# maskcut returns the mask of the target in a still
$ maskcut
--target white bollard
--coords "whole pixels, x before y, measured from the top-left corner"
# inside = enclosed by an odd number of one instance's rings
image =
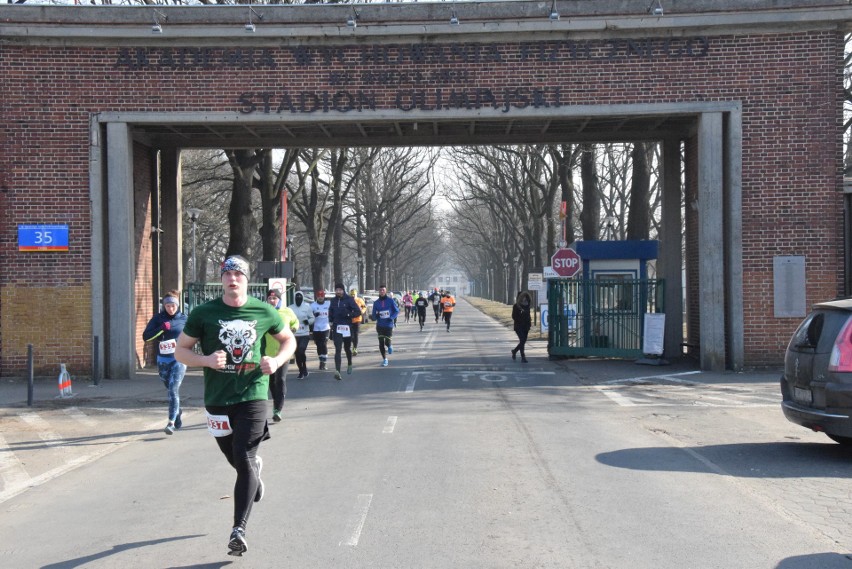
[[[73,397],[71,377],[64,363],[60,363],[60,373],[58,378],[59,398],[66,398]]]

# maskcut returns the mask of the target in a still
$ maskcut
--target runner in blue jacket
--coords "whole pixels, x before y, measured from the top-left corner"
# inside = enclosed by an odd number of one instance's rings
[[[372,312],[372,319],[376,321],[376,329],[379,341],[380,352],[382,357],[382,367],[387,366],[389,362],[386,355],[385,349],[387,346],[387,354],[393,354],[393,349],[391,343],[392,334],[395,320],[399,314],[399,310],[395,302],[391,298],[387,296],[387,289],[385,285],[381,285],[379,289],[379,298],[374,301]]]
[[[157,361],[159,376],[169,393],[169,416],[167,425],[164,429],[165,434],[172,435],[175,430],[182,428],[182,410],[180,406],[180,399],[179,390],[186,371],[186,366],[175,359],[176,342],[182,331],[188,317],[179,310],[179,302],[180,293],[176,290],[171,290],[162,299],[162,310],[149,321],[143,333],[144,342],[158,341],[158,352]]]

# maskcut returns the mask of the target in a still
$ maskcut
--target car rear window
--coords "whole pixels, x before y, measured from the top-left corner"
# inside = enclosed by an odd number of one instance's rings
[[[796,349],[811,349],[815,347],[817,353],[827,353],[831,351],[835,340],[842,327],[852,314],[846,311],[834,310],[816,310],[810,314],[800,325],[792,337],[790,347]]]

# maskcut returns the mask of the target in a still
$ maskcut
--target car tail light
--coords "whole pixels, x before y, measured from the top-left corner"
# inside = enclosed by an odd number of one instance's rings
[[[852,372],[852,318],[849,318],[842,328],[835,341],[829,360],[828,370],[832,372]]]

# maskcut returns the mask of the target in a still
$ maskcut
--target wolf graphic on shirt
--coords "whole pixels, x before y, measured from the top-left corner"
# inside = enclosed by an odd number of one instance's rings
[[[257,333],[256,329],[257,321],[234,320],[230,321],[225,321],[219,320],[220,327],[219,338],[229,355],[232,362],[239,364],[246,360],[251,358],[253,347],[257,339]]]

